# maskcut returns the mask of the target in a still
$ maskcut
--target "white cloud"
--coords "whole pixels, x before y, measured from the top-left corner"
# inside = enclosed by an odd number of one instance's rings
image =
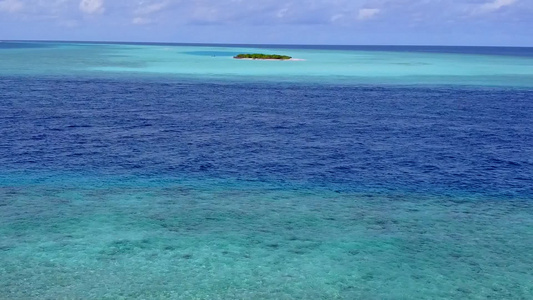
[[[136,9],[134,13],[138,15],[147,15],[155,13],[160,11],[164,9],[168,6],[169,3],[165,1],[165,2],[156,3],[148,5],[142,6]]]
[[[282,18],[286,15],[289,10],[289,8],[287,7],[285,7],[283,8],[278,11],[276,15],[278,18]]]
[[[372,8],[365,8],[359,10],[358,17],[359,20],[366,20],[370,19],[374,17],[379,13],[380,13],[380,9]]]
[[[330,18],[331,23],[332,22],[337,22],[337,21],[342,19],[344,18],[344,14],[336,14],[334,15]]]
[[[83,12],[89,14],[94,14],[101,13],[105,10],[104,5],[104,0],[82,0],[79,5],[79,9]]]
[[[21,11],[24,7],[24,5],[21,1],[17,0],[3,0],[5,1],[0,1],[0,12],[4,12],[13,13]]]
[[[139,25],[145,25],[153,23],[152,19],[140,17],[137,17],[132,20],[132,24]]]
[[[515,3],[518,0],[494,0],[494,1],[483,4],[478,8],[477,12],[490,12],[498,10],[506,6],[509,6]]]

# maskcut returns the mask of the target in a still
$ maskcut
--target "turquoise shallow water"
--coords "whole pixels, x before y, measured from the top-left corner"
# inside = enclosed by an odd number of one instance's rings
[[[430,52],[416,52],[416,48],[399,51],[393,47],[384,47],[371,51],[364,48],[355,50],[339,49],[299,49],[295,47],[277,49],[273,48],[214,46],[140,45],[49,43],[23,43],[5,42],[0,45],[3,58],[0,62],[0,72],[7,75],[62,76],[66,74],[73,76],[112,77],[151,77],[156,78],[167,77],[183,79],[211,79],[240,81],[307,82],[346,84],[397,84],[406,85],[417,84],[502,86],[533,87],[533,57],[531,48],[522,48],[523,55],[499,55],[508,53],[497,48],[487,50],[477,54],[472,50],[468,53],[450,53],[454,48],[437,48]],[[304,61],[252,61],[236,60],[231,57],[237,54],[259,52],[285,54]]]
[[[532,49],[392,48],[254,47],[45,43],[4,43],[0,47],[0,299],[533,299],[533,146]],[[240,52],[263,52],[288,54],[305,61],[234,61],[231,56]]]
[[[149,184],[141,182],[110,184],[106,180],[75,185],[67,178],[61,183],[2,187],[1,265],[0,274],[3,299],[43,298],[152,299],[388,299],[488,299],[527,299],[533,295],[531,265],[532,206],[529,200],[510,201],[462,196],[433,196],[404,193],[341,193],[297,187],[291,188],[265,184],[209,180],[176,180]]]

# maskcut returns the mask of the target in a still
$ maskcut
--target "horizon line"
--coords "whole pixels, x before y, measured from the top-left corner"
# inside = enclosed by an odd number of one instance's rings
[[[349,47],[446,47],[485,48],[533,48],[533,46],[511,46],[479,45],[474,46],[472,45],[449,45],[427,44],[300,44],[278,43],[269,44],[251,43],[222,43],[218,42],[214,43],[200,42],[166,42],[126,41],[93,40],[54,40],[24,39],[20,40],[14,39],[1,40],[0,38],[0,42],[45,42],[68,43],[84,43],[91,44],[89,43],[104,44],[135,44],[158,45],[220,45],[229,46],[227,45],[236,46],[316,46]]]

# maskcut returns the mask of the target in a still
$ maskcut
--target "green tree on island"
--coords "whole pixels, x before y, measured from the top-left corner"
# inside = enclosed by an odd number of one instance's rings
[[[235,56],[234,57],[234,58],[239,59],[270,59],[287,60],[292,58],[292,57],[284,55],[270,54],[260,54],[256,53],[254,54],[239,54]]]

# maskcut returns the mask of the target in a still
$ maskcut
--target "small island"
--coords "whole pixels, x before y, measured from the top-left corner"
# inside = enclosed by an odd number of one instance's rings
[[[272,54],[239,54],[233,57],[236,59],[243,59],[262,60],[289,60],[293,58],[291,56]]]

